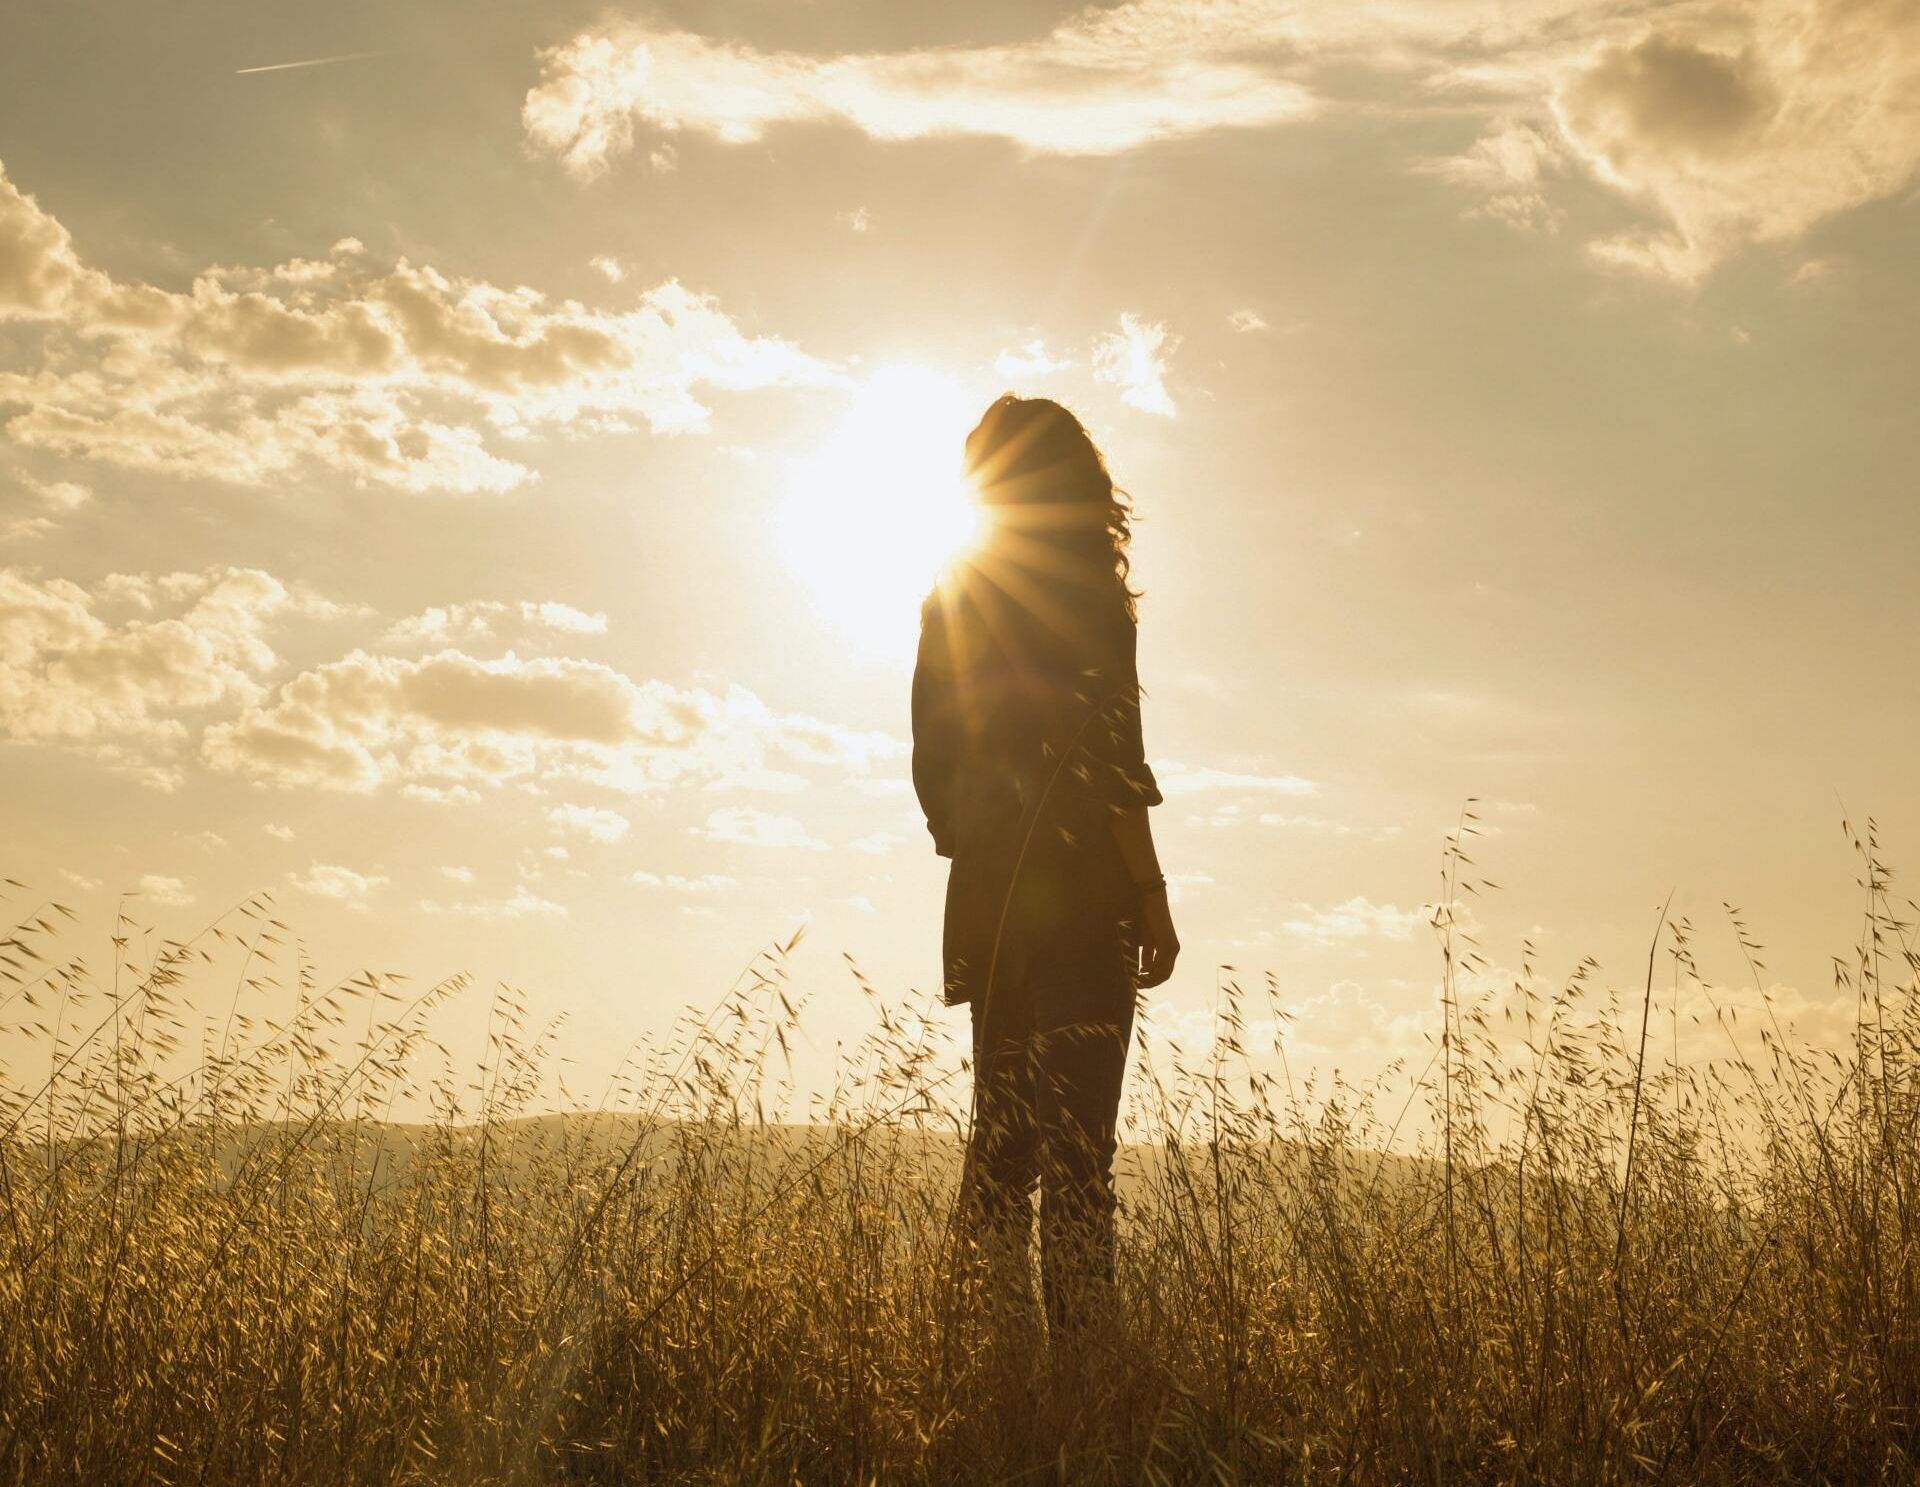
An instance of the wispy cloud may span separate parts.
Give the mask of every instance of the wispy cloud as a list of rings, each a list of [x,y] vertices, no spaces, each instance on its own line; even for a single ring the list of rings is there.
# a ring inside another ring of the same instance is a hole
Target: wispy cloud
[[[642,870],[631,874],[630,880],[637,885],[659,889],[678,894],[710,894],[728,891],[738,886],[738,880],[725,874],[713,873],[692,877],[675,874],[661,875]]]
[[[721,842],[767,848],[825,850],[827,845],[815,837],[794,817],[742,807],[729,807],[716,810],[710,814],[700,832],[710,839]]]
[[[994,370],[1000,375],[1014,381],[1034,381],[1054,374],[1074,365],[1069,358],[1052,356],[1042,339],[1032,339],[1016,348],[1001,349],[993,362]]]
[[[903,748],[897,740],[770,708],[746,689],[681,689],[659,680],[637,681],[603,663],[576,657],[479,656],[447,648],[418,658],[358,650],[285,681],[272,695],[205,730],[201,753],[212,767],[280,784],[365,792],[396,784],[424,798],[473,801],[478,788],[514,783],[583,781],[632,795],[684,783],[751,788],[801,782],[792,768],[828,768],[857,776]]]
[[[346,904],[350,908],[364,911],[372,894],[391,880],[383,876],[364,874],[348,867],[314,861],[306,872],[290,871],[287,877],[293,886],[306,893]]]
[[[132,893],[155,905],[174,907],[189,905],[196,901],[197,896],[181,878],[156,874],[146,874],[139,879]]]
[[[1557,229],[1563,213],[1548,201],[1546,176],[1552,167],[1568,163],[1571,152],[1559,135],[1547,127],[1509,120],[1499,123],[1460,154],[1416,162],[1415,169],[1467,188],[1477,198],[1468,215],[1484,215],[1517,228]]]
[[[1291,774],[1261,774],[1230,771],[1208,766],[1192,767],[1173,761],[1155,761],[1153,767],[1163,793],[1169,797],[1207,792],[1301,796],[1316,794],[1318,787],[1313,781]]]
[[[0,520],[0,541],[44,536],[60,527],[62,518],[76,511],[91,499],[91,490],[84,485],[68,481],[40,481],[24,474],[15,477],[24,490],[32,509],[26,514]]]
[[[550,808],[545,819],[558,829],[574,832],[596,842],[607,844],[618,842],[628,834],[631,824],[627,817],[607,808],[585,806],[573,803],[566,803]]]
[[[1528,229],[1554,229],[1566,218],[1557,180],[1584,176],[1617,189],[1653,221],[1591,243],[1594,261],[1694,283],[1745,245],[1792,239],[1828,216],[1900,191],[1920,166],[1920,12],[1907,0],[1758,0],[1746,5],[1581,5],[1578,0],[1367,0],[1305,8],[1288,0],[1129,0],[1076,13],[1043,34],[997,45],[819,56],[759,49],[653,24],[612,23],[586,30],[542,55],[543,75],[522,106],[529,139],[587,177],[635,147],[637,133],[700,132],[727,143],[751,142],[777,126],[823,121],[848,123],[880,141],[963,134],[1007,139],[1034,153],[1111,154],[1210,131],[1266,127],[1314,117],[1319,82],[1368,70],[1392,80],[1407,111],[1429,111],[1436,95],[1465,112],[1485,110],[1482,137],[1454,158],[1413,163],[1474,193],[1477,212]]]
[[[566,635],[603,634],[607,628],[607,616],[601,612],[588,613],[560,601],[476,601],[430,608],[394,623],[386,633],[389,644],[444,644],[494,638],[503,621]]]
[[[1653,30],[1630,42],[1606,47],[1564,80],[1552,99],[1555,115],[1573,147],[1600,177],[1652,203],[1670,226],[1621,234],[1593,245],[1600,259],[1687,281],[1697,280],[1740,245],[1794,238],[1825,216],[1897,191],[1920,169],[1920,10],[1902,0],[1766,0],[1745,10],[1746,27],[1725,38],[1691,29]]]
[[[1421,911],[1402,911],[1392,904],[1375,904],[1363,896],[1356,896],[1344,902],[1324,909],[1316,909],[1306,904],[1297,905],[1296,916],[1283,921],[1282,929],[1294,937],[1328,943],[1374,938],[1401,941],[1409,939],[1415,927],[1427,922],[1427,917]]]
[[[1555,177],[1583,176],[1615,189],[1654,220],[1589,243],[1595,262],[1693,284],[1745,246],[1792,240],[1826,217],[1899,192],[1920,168],[1920,11],[1905,0],[1757,0],[1749,5],[1597,8],[1568,15],[1553,29],[1506,38],[1503,52],[1481,37],[1469,54],[1430,64],[1457,91],[1490,95],[1494,109],[1483,136],[1458,157],[1418,164],[1477,193],[1484,213],[1520,227],[1555,227],[1564,215],[1555,201]]]
[[[538,895],[522,884],[507,898],[452,901],[421,899],[417,906],[420,912],[494,921],[513,921],[531,919],[556,919],[566,917],[569,911],[564,904]]]
[[[179,750],[188,737],[180,717],[224,704],[248,704],[263,695],[263,679],[278,662],[267,635],[275,619],[299,607],[299,601],[278,579],[257,569],[218,568],[159,576],[116,575],[89,587],[61,578],[37,580],[28,569],[0,568],[0,736],[27,741],[63,740],[91,746],[112,760],[131,761],[133,747],[149,766]]]
[[[1173,417],[1177,409],[1164,383],[1168,359],[1179,344],[1164,324],[1142,320],[1129,313],[1122,313],[1118,330],[1097,336],[1091,353],[1094,379],[1119,386],[1122,403],[1164,417]]]
[[[1370,841],[1383,842],[1397,839],[1405,832],[1399,824],[1365,825],[1341,821],[1319,815],[1281,812],[1263,812],[1257,817],[1258,825],[1324,836],[1354,838]]]
[[[838,371],[781,340],[745,334],[715,301],[669,280],[610,310],[449,274],[405,260],[377,270],[354,240],[344,240],[323,260],[296,259],[267,269],[208,267],[185,293],[116,279],[82,260],[64,226],[8,180],[0,166],[0,325],[25,321],[33,329],[0,377],[0,407],[19,406],[4,430],[17,445],[159,473],[258,485],[317,465],[362,483],[413,491],[500,492],[533,478],[500,444],[544,430],[686,432],[706,427],[705,392],[832,383]]]
[[[633,148],[638,125],[664,132],[697,131],[734,145],[753,141],[777,125],[837,120],[884,141],[962,134],[1003,138],[1035,153],[1106,155],[1158,141],[1217,130],[1266,126],[1306,117],[1316,107],[1308,91],[1272,64],[1241,55],[1224,26],[1169,32],[1159,21],[1162,3],[1078,14],[1041,37],[1003,45],[825,56],[762,50],[643,22],[615,23],[585,31],[542,55],[542,80],[526,97],[522,119],[531,140],[586,177]]]

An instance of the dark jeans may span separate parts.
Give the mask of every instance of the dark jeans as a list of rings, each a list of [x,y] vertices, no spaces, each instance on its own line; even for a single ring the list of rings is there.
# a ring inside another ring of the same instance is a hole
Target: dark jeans
[[[1117,956],[1110,969],[1071,985],[1014,985],[991,989],[988,1008],[973,1002],[974,1120],[968,1155],[970,1218],[998,1289],[1014,1288],[1003,1300],[1032,1309],[1028,1251],[1034,1189],[1040,1188],[1041,1270],[1049,1332],[1058,1341],[1103,1303],[1114,1278],[1114,1205],[1113,1178],[1117,1117],[1134,1012],[1134,979]]]

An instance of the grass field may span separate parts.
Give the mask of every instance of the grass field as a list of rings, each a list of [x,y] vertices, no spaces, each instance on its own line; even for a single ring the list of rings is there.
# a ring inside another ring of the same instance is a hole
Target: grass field
[[[0,950],[0,1007],[14,1048],[0,1120],[0,1478],[15,1483],[1860,1482],[1913,1480],[1920,1453],[1920,1030],[1912,937],[1869,839],[1860,843],[1866,931],[1843,973],[1860,1012],[1850,1049],[1803,1049],[1762,1011],[1757,1055],[1675,1066],[1652,1053],[1653,965],[1691,969],[1690,925],[1666,923],[1653,946],[1646,988],[1491,986],[1449,906],[1470,870],[1450,848],[1431,1068],[1407,1071],[1398,1092],[1317,1086],[1244,1041],[1264,994],[1228,988],[1214,1048],[1133,1081],[1117,1303],[1069,1365],[989,1317],[951,1236],[963,1081],[912,1017],[884,1012],[829,1103],[793,1125],[767,1103],[795,1020],[778,946],[708,1015],[688,1018],[590,1113],[539,1113],[550,1046],[510,995],[495,996],[487,1063],[476,1081],[408,1091],[435,1010],[463,981],[412,993],[378,975],[321,988],[263,899],[138,966],[125,922],[103,979],[63,940],[64,908],[32,906]],[[298,1010],[275,1027],[235,1011],[194,1049],[211,989],[195,983],[216,948],[283,982]],[[430,1100],[432,1121],[388,1121],[403,1098]]]

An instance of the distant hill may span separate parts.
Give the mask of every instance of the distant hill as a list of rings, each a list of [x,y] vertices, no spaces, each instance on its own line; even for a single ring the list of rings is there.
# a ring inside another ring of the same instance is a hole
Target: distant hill
[[[189,1125],[140,1142],[145,1158],[197,1164],[221,1186],[268,1172],[282,1162],[380,1188],[400,1187],[425,1168],[440,1163],[468,1173],[478,1171],[483,1147],[488,1171],[510,1185],[565,1174],[589,1183],[623,1169],[629,1176],[690,1160],[731,1165],[735,1176],[774,1183],[803,1174],[824,1181],[855,1163],[903,1163],[938,1185],[957,1184],[965,1151],[961,1132],[928,1124],[828,1125],[794,1122],[664,1120],[632,1113],[602,1111],[533,1114],[487,1123],[446,1124],[344,1119]],[[1344,1194],[1399,1191],[1439,1177],[1438,1164],[1429,1158],[1350,1148],[1320,1153],[1317,1169],[1304,1143],[1272,1139],[1260,1143],[1230,1142],[1226,1149],[1234,1165],[1255,1164],[1271,1179],[1293,1185],[1330,1177]],[[1211,1151],[1205,1141],[1176,1146],[1159,1143],[1122,1143],[1116,1158],[1116,1182],[1123,1202],[1163,1189],[1183,1161],[1203,1177],[1211,1168]],[[105,1133],[54,1144],[54,1158],[64,1167],[112,1160],[113,1137]],[[15,1141],[15,1159],[29,1171],[50,1161],[45,1144]]]

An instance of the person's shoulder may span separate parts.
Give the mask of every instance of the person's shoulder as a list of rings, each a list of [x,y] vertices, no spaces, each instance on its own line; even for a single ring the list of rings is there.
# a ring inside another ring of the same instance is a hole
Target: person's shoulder
[[[923,624],[931,618],[943,618],[969,607],[979,608],[987,585],[984,576],[976,565],[963,555],[950,560],[922,601],[920,611]]]
[[[958,582],[955,565],[950,563],[942,567],[922,599],[920,606],[920,612],[923,622],[948,610],[952,605],[957,590]]]
[[[949,572],[943,572],[921,602],[919,616],[923,644],[933,638],[949,636],[966,628],[966,622],[961,612],[968,602],[962,587]]]

